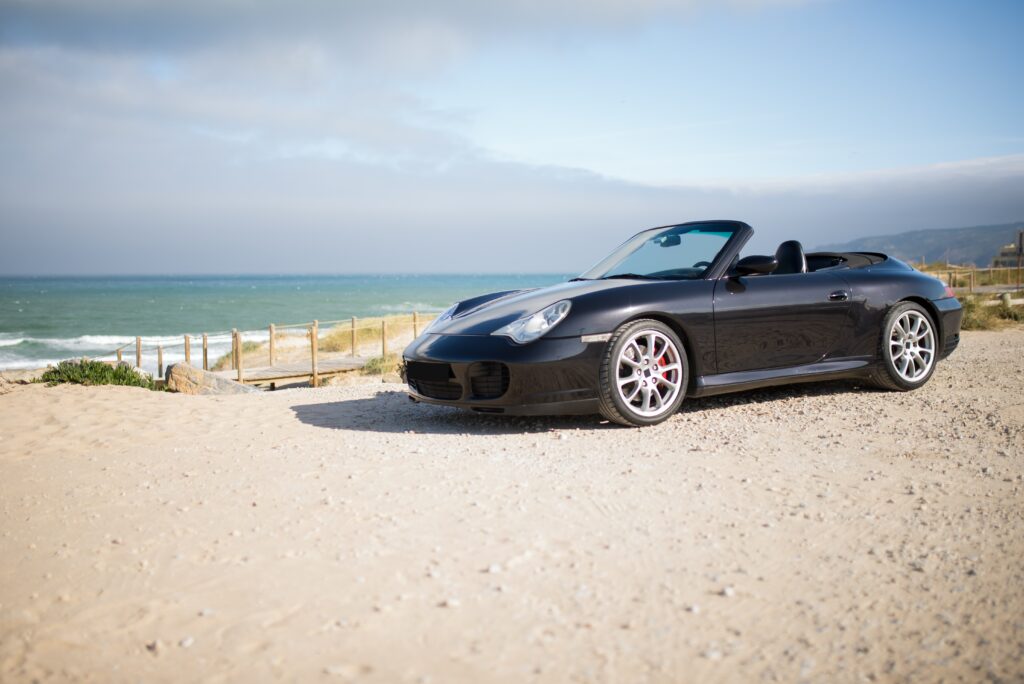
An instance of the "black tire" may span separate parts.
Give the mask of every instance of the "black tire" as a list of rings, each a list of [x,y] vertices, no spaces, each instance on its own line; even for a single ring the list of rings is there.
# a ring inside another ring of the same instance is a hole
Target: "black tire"
[[[869,383],[884,390],[905,392],[916,389],[927,383],[934,371],[938,361],[939,332],[933,317],[925,308],[915,302],[900,302],[889,310],[883,322],[879,337],[878,354],[878,362],[868,378]],[[902,376],[896,366],[891,349],[891,339],[893,335],[893,328],[901,318],[909,312],[923,317],[931,327],[932,341],[932,356],[930,364],[922,375],[911,380]]]
[[[685,397],[689,379],[688,359],[685,348],[678,336],[669,326],[652,319],[639,319],[623,325],[614,332],[606,345],[600,370],[599,385],[600,412],[609,421],[630,427],[640,427],[658,424],[675,414]],[[662,336],[672,345],[672,350],[664,347],[659,356],[665,360],[673,351],[677,357],[678,368],[668,371],[676,378],[678,389],[670,389],[668,384],[663,384],[666,373],[661,372],[655,365],[640,370],[652,379],[650,393],[657,391],[662,395],[655,387],[665,388],[666,396],[674,391],[669,401],[658,408],[658,415],[643,415],[637,412],[642,409],[629,404],[619,391],[619,367],[624,348],[632,342],[637,334],[649,332]]]

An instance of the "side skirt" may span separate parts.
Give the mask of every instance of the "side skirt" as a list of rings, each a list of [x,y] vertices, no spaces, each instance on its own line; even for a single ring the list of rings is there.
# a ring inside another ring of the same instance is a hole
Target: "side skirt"
[[[832,360],[792,367],[750,371],[744,371],[696,377],[688,396],[702,397],[773,386],[796,383],[862,377],[869,371],[876,359],[868,357]]]

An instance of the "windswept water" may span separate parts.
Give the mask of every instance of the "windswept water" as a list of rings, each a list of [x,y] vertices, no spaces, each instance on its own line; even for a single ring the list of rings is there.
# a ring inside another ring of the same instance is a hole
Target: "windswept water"
[[[183,335],[209,333],[211,361],[230,349],[230,329],[244,330],[243,339],[266,340],[266,325],[338,319],[441,310],[457,300],[487,292],[545,286],[567,279],[564,275],[482,275],[223,276],[35,277],[0,277],[0,369],[38,368],[69,358],[102,356],[141,335],[144,346],[180,344]],[[165,350],[165,364],[181,360],[183,352],[179,347]],[[153,371],[155,357],[145,356],[143,366]]]

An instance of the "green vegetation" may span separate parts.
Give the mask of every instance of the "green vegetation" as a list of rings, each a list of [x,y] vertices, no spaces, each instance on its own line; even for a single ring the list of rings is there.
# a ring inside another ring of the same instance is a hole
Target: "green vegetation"
[[[318,343],[318,350],[322,352],[330,352],[351,353],[352,339],[351,327],[342,323],[322,333]],[[357,349],[370,345],[376,345],[379,349],[381,334],[381,325],[383,318],[377,318],[357,319],[356,344]],[[411,315],[397,315],[386,317],[388,338],[413,339],[414,327]],[[433,318],[434,314],[420,314],[419,319],[418,331],[422,332]]]
[[[400,356],[397,354],[389,354],[386,356],[380,356],[369,359],[363,369],[363,373],[367,375],[381,375],[398,372],[400,363]]]
[[[962,330],[988,330],[999,329],[1009,322],[1024,322],[1024,307],[1015,307],[1002,302],[995,306],[985,304],[992,299],[983,298],[978,296],[967,295],[959,298],[963,309],[963,318],[961,326]]]
[[[142,373],[127,365],[121,365],[113,366],[107,363],[85,359],[61,361],[56,367],[48,368],[41,377],[40,381],[52,386],[66,383],[86,385],[117,385],[141,387],[149,389],[156,389],[156,384],[150,376]]]
[[[1018,322],[1024,322],[1024,307],[1016,307],[1009,305],[1002,301],[997,307],[994,307],[997,317],[1003,320]]]
[[[217,359],[210,370],[225,370],[231,368],[231,360],[232,352],[229,351]],[[242,341],[242,350],[243,354],[248,353],[255,352],[266,348],[266,345],[255,341]]]
[[[329,329],[318,339],[318,350],[322,352],[330,352],[351,353],[351,328],[342,324]],[[356,338],[356,348],[375,343],[379,348],[381,332],[381,318],[361,319],[357,321]],[[389,337],[400,333],[405,334],[405,329],[412,330],[411,323],[401,323],[389,319],[388,331]]]

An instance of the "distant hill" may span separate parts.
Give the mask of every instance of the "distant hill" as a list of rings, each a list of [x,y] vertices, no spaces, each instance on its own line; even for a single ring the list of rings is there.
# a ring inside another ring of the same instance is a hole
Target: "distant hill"
[[[903,260],[911,260],[918,264],[923,257],[928,263],[947,261],[956,264],[972,264],[982,267],[989,266],[1002,246],[1017,241],[1017,232],[1024,229],[1024,222],[1008,224],[957,228],[917,230],[893,235],[863,237],[843,244],[829,244],[818,247],[816,251],[859,251],[882,252]]]

